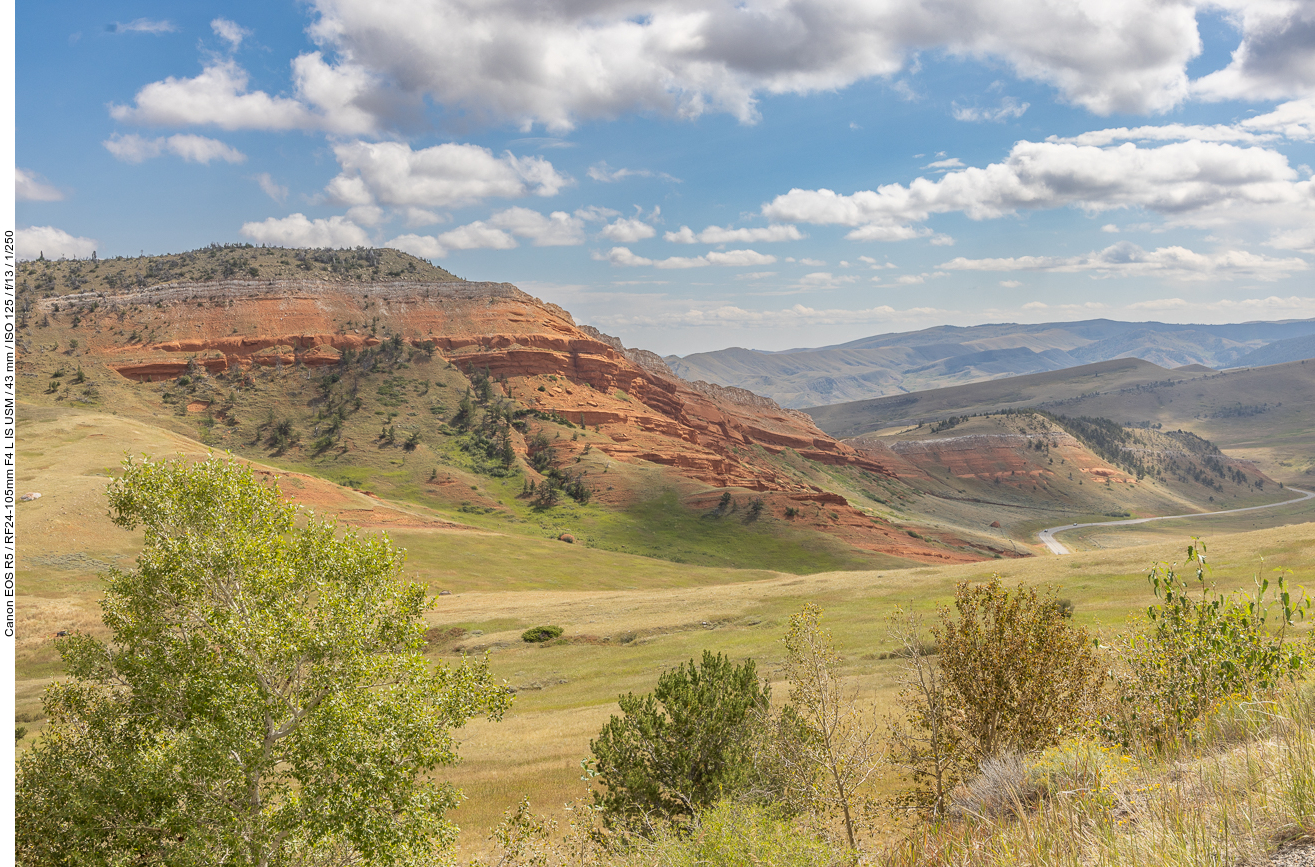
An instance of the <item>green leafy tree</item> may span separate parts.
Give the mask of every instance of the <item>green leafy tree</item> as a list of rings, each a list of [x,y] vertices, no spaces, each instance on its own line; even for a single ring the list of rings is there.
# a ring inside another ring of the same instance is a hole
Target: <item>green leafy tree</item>
[[[759,679],[752,659],[735,666],[726,656],[705,651],[699,665],[692,660],[662,674],[653,694],[620,696],[621,716],[613,716],[590,746],[597,778],[606,788],[595,795],[608,823],[633,823],[651,833],[659,823],[693,816],[721,798],[747,789],[751,784],[753,729],[760,723],[770,704],[770,687]]]
[[[434,770],[457,759],[452,730],[478,714],[498,719],[510,702],[506,688],[493,683],[485,663],[430,667],[421,654],[426,602],[421,586],[398,577],[404,555],[383,536],[361,537],[312,516],[301,522],[275,486],[259,483],[246,466],[216,458],[192,465],[182,460],[129,462],[108,490],[113,519],[120,527],[145,530],[145,544],[133,571],[110,570],[101,611],[113,637],[108,643],[77,633],[57,645],[70,679],[49,687],[43,701],[51,722],[18,766],[16,822],[19,861],[28,865],[267,865],[432,863],[454,841],[456,829],[444,816],[460,799],[451,785],[429,781]]]

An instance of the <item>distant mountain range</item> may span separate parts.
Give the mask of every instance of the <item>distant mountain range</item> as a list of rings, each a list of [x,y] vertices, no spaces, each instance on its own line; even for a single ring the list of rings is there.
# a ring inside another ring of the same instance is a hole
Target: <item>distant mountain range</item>
[[[688,380],[701,380],[748,389],[792,408],[820,406],[1026,374],[1040,373],[1120,358],[1140,358],[1165,368],[1199,365],[1213,369],[1264,365],[1315,357],[1315,319],[1212,325],[1177,325],[1154,322],[1124,322],[1100,319],[1079,322],[935,327],[919,331],[879,335],[832,346],[771,352],[739,348],[664,358],[673,371]]]

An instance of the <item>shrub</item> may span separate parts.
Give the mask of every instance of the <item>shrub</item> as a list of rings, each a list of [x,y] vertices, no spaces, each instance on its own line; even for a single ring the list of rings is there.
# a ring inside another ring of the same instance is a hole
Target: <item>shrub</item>
[[[770,704],[770,687],[759,679],[752,659],[735,666],[726,656],[705,651],[699,664],[692,660],[662,674],[653,693],[641,696],[628,694],[619,698],[622,716],[613,716],[590,746],[597,778],[606,788],[594,795],[608,825],[632,825],[650,836],[658,831],[659,823],[688,818],[722,798],[746,791],[752,783],[752,745],[755,733]]]
[[[538,643],[545,642],[560,637],[563,633],[563,628],[552,625],[541,625],[529,629],[522,633],[522,641],[529,643]]]
[[[1186,564],[1195,564],[1195,590],[1176,573],[1174,565],[1157,564],[1147,576],[1160,603],[1148,608],[1149,631],[1125,635],[1121,648],[1125,668],[1120,674],[1114,733],[1124,744],[1142,740],[1160,747],[1188,735],[1205,712],[1224,697],[1271,694],[1285,682],[1291,682],[1308,664],[1312,646],[1292,641],[1288,631],[1295,620],[1304,618],[1312,602],[1302,589],[1293,594],[1281,572],[1276,585],[1256,576],[1254,595],[1216,593],[1206,580],[1207,564],[1205,545],[1195,538],[1187,550]]]
[[[940,622],[934,629],[952,722],[963,739],[964,756],[975,762],[1009,751],[1026,752],[1054,745],[1065,735],[1094,717],[1104,675],[1090,636],[1062,615],[1052,592],[1020,587],[1011,592],[1001,588],[998,578],[984,585],[959,584],[954,601],[957,620],[946,607],[940,611]]]
[[[660,864],[666,867],[702,867],[707,864],[722,867],[758,867],[765,864],[774,867],[826,867],[843,863],[845,859],[816,834],[804,832],[769,808],[723,800],[705,811],[699,813],[689,827],[680,833],[666,831],[650,842],[640,844],[634,854],[636,864]]]

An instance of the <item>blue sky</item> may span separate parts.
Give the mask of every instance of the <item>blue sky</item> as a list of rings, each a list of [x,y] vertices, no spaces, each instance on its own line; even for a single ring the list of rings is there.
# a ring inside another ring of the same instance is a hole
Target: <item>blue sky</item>
[[[389,245],[426,257],[463,278],[512,282],[636,346],[677,354],[737,345],[768,349],[836,343],[870,334],[944,324],[1108,318],[1188,322],[1315,317],[1311,264],[1315,254],[1315,3],[1271,0],[1200,3],[1093,0],[741,0],[593,0],[309,0],[297,3],[24,3],[17,8],[17,209],[21,253],[51,257],[172,252],[221,241],[307,246]]]

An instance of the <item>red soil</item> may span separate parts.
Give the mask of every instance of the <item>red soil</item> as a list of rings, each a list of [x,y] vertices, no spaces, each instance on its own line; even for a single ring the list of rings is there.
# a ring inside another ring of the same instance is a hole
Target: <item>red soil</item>
[[[963,559],[914,540],[850,508],[841,497],[807,485],[784,473],[769,457],[789,449],[813,461],[893,476],[892,465],[870,452],[860,452],[827,436],[805,415],[748,392],[679,379],[652,353],[625,349],[616,339],[576,324],[564,309],[539,301],[507,283],[403,283],[356,286],[304,281],[232,282],[176,284],[120,295],[57,298],[62,308],[77,307],[98,326],[86,349],[119,374],[138,381],[177,377],[197,363],[212,373],[275,364],[331,365],[338,362],[341,352],[376,346],[387,333],[399,334],[412,346],[431,349],[464,371],[487,370],[521,403],[597,429],[607,440],[593,445],[617,461],[646,461],[671,468],[676,474],[716,487],[780,493],[797,502],[815,503],[842,516],[818,525],[863,547],[931,561]],[[129,323],[139,332],[163,337],[147,344],[129,342],[122,337]]]

